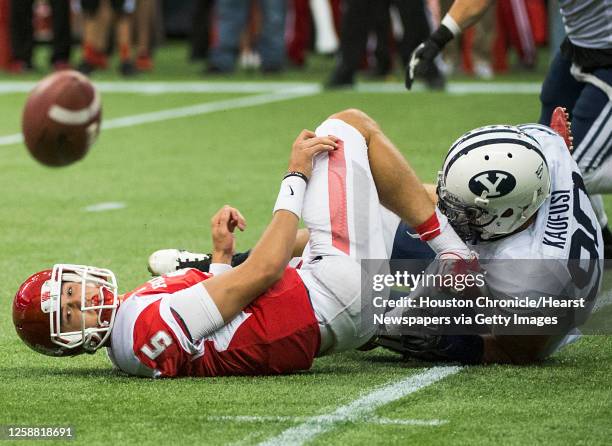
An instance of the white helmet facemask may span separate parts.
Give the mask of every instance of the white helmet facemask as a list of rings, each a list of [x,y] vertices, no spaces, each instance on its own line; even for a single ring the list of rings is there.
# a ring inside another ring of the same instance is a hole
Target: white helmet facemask
[[[111,270],[81,265],[57,264],[52,268],[51,279],[44,283],[41,290],[41,308],[43,312],[49,314],[50,330],[50,337],[53,343],[69,349],[81,347],[87,352],[92,353],[102,346],[110,335],[119,303],[116,278]],[[81,329],[76,331],[63,331],[61,307],[62,283],[72,282],[81,284]],[[97,327],[86,327],[86,312],[96,311],[97,315]],[[97,298],[88,304],[86,293],[89,286],[98,288]]]
[[[551,183],[548,165],[537,140],[514,126],[487,126],[470,131],[457,140],[451,147],[444,162],[443,168],[438,175],[438,184],[439,208],[446,215],[458,234],[466,241],[491,240],[513,233],[524,225],[536,212],[550,194]]]

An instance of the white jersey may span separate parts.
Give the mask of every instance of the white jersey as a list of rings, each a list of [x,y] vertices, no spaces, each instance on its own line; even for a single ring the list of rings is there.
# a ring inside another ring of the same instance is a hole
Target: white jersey
[[[529,124],[518,127],[539,142],[547,162],[551,176],[551,193],[538,211],[534,222],[526,229],[516,234],[494,241],[471,245],[481,258],[494,260],[487,265],[487,285],[494,296],[529,296],[534,299],[541,295],[554,296],[576,299],[584,298],[587,303],[583,316],[587,315],[593,305],[601,283],[601,273],[603,254],[603,242],[600,227],[584,187],[580,171],[561,137],[547,127],[535,124]],[[568,341],[568,337],[560,335],[551,343],[548,354]]]
[[[602,49],[608,49],[612,48],[612,0],[559,0],[560,11],[562,15],[567,35],[572,43],[583,48]]]
[[[580,171],[561,137],[549,128],[538,124],[526,124],[518,127],[539,142],[548,164],[551,180],[551,194],[537,212],[535,222],[528,228],[514,235],[495,241],[471,246],[481,258],[492,259],[560,259],[603,258],[603,242],[598,222],[587,195]]]

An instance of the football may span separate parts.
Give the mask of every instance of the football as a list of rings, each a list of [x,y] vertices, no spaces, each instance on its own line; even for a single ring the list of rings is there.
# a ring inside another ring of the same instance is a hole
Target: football
[[[32,156],[41,163],[48,166],[57,167],[69,165],[83,158],[98,136],[101,118],[101,100],[98,91],[86,76],[74,70],[63,70],[47,76],[38,83],[28,96],[22,115],[22,131],[25,143]]]

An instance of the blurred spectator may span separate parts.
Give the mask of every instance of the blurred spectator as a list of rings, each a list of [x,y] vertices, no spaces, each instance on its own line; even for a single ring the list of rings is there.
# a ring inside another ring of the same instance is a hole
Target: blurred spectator
[[[516,49],[522,68],[534,69],[536,62],[536,45],[544,43],[547,39],[546,32],[546,8],[543,0],[498,0],[497,5],[497,35],[494,45],[494,59],[493,63],[495,71],[502,72],[508,70],[507,54],[510,47]]]
[[[33,17],[34,0],[10,0],[10,36],[12,60],[9,66],[9,71],[19,73],[33,69],[32,57],[34,40]],[[70,15],[70,0],[49,0],[51,8],[52,26],[52,50],[50,62],[54,69],[64,69],[69,67],[71,44]]]
[[[390,10],[388,1],[376,1],[372,3],[373,12],[372,10],[371,31],[375,37],[375,46],[373,51],[374,59],[374,64],[368,63],[368,65],[374,65],[373,69],[370,70],[370,74],[375,77],[384,77],[390,73],[392,66],[392,55],[391,40],[393,39]]]
[[[135,63],[137,71],[151,71],[153,68],[152,49],[153,45],[153,32],[156,21],[156,15],[157,9],[155,3],[156,0],[136,0],[136,10],[135,14],[136,28],[136,58]]]
[[[384,2],[388,9],[390,0],[345,0],[342,21],[339,55],[335,69],[326,84],[331,88],[354,85],[354,77],[365,49],[373,11],[374,3]],[[428,37],[431,31],[428,21],[424,0],[391,0],[399,12],[402,21],[403,35],[399,48],[404,65],[408,64],[412,52],[422,41]],[[444,84],[444,78],[435,64],[431,64],[424,79],[430,88],[442,88]]]
[[[191,43],[190,60],[203,60],[207,57],[209,49],[210,36],[212,25],[211,19],[214,0],[196,0],[195,5],[195,9],[193,15],[192,26],[190,39]]]
[[[495,12],[495,8],[489,8],[475,25],[467,30],[455,42],[451,42],[444,48],[444,68],[445,74],[449,75],[453,73],[456,69],[460,68],[467,74],[474,75],[479,78],[487,80],[492,79],[494,75],[491,61],[492,59],[493,40],[496,33]],[[446,14],[454,0],[440,0],[441,13]]]
[[[339,43],[336,31],[335,18],[337,9],[339,14],[339,0],[293,0],[288,20],[287,55],[292,64],[301,68],[305,63],[305,54],[311,43],[312,37],[312,24],[315,32],[314,42],[315,52],[322,54],[332,54],[337,51]]]
[[[120,73],[125,76],[130,76],[136,74],[136,69],[132,60],[132,30],[131,21],[135,6],[135,0],[81,0],[84,24],[83,31],[83,59],[78,69],[87,74],[98,69],[106,69],[108,64],[107,59],[108,35],[114,21],[115,23],[115,43],[118,48],[120,61],[119,68]]]
[[[239,63],[241,68],[249,70],[257,69],[261,67],[261,59],[257,49],[257,37],[260,31],[262,19],[262,14],[258,2],[251,2],[247,25],[240,38]]]
[[[250,7],[250,2],[245,0],[217,0],[218,40],[210,52],[208,72],[230,72],[234,70],[240,47],[240,41],[242,33],[248,23]],[[285,58],[285,43],[284,39],[286,11],[286,0],[259,0],[262,15],[261,26],[258,38],[257,50],[261,59],[261,70],[266,73],[279,72],[284,68]]]

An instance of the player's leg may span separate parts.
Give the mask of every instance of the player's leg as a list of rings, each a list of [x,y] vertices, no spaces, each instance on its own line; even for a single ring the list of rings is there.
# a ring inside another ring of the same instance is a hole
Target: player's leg
[[[598,69],[586,78],[587,81],[573,110],[572,127],[574,138],[574,157],[582,171],[586,187],[591,197],[591,202],[599,220],[604,237],[605,257],[609,259],[612,255],[612,234],[608,226],[608,218],[605,211],[601,194],[607,194],[612,193],[612,144],[612,68]]]
[[[366,343],[375,333],[376,326],[363,326],[361,322],[361,259],[373,259],[388,258],[389,253],[385,244],[384,229],[377,189],[369,164],[367,142],[355,127],[333,116],[316,129],[317,136],[333,135],[341,141],[340,147],[335,151],[315,159],[305,196],[302,217],[309,232],[308,244],[303,254],[303,265],[298,271],[309,292],[321,331],[322,341],[320,355],[356,348]]]
[[[443,258],[451,257],[465,259],[470,257],[471,253],[465,244],[457,235],[444,216],[438,211],[428,191],[419,179],[407,161],[374,120],[359,110],[349,109],[333,115],[332,118],[340,119],[359,130],[367,143],[369,163],[379,196],[381,204],[398,216],[405,222],[415,229],[421,239],[427,242],[433,250]]]
[[[540,93],[541,109],[540,117],[538,123],[545,125],[549,125],[552,113],[555,108],[559,106],[564,107],[571,113],[577,100],[584,86],[584,84],[577,81],[570,73],[571,61],[566,59],[559,51],[554,58],[549,69]]]
[[[359,131],[345,121],[332,117],[321,124],[316,130],[317,135],[334,135],[342,141],[340,147],[328,155],[318,156],[315,160],[305,197],[302,218],[310,234],[309,241],[304,257],[306,262],[321,256],[345,255],[357,260],[368,258],[388,258],[383,241],[379,199],[368,159],[368,147],[365,139]]]

